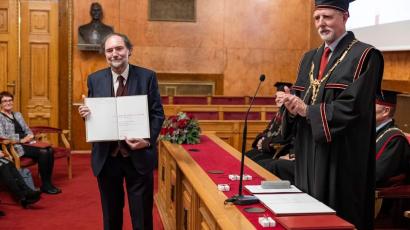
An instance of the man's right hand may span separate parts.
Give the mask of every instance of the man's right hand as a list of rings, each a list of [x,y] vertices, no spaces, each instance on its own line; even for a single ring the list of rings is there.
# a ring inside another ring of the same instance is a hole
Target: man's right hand
[[[283,104],[286,97],[286,95],[290,95],[290,90],[286,85],[284,88],[284,91],[278,91],[276,92],[276,96],[275,101],[277,106],[281,107]]]
[[[261,150],[262,148],[262,143],[264,139],[264,137],[263,137],[259,139],[256,146],[257,148],[257,150]]]
[[[78,110],[81,117],[86,118],[91,112],[89,108],[84,104],[78,107],[80,108]],[[85,95],[82,95],[83,100],[85,99]]]

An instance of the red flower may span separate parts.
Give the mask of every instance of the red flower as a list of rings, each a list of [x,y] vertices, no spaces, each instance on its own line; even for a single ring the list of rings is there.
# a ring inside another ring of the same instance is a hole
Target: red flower
[[[167,129],[165,128],[161,128],[160,135],[165,135],[167,133]]]
[[[177,123],[178,128],[183,129],[181,128],[185,128],[188,122],[188,120],[186,119],[181,119],[183,120],[179,120]]]
[[[169,119],[173,122],[177,122],[178,118],[177,116],[170,116]]]
[[[173,127],[169,127],[171,128],[168,128],[168,133],[172,135],[174,133],[175,129]]]

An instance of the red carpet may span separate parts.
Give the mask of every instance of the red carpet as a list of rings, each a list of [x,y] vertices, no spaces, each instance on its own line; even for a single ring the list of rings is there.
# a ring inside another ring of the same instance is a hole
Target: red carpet
[[[90,155],[73,155],[73,179],[68,180],[66,169],[66,162],[62,159],[56,160],[54,170],[53,180],[56,186],[62,188],[63,193],[56,195],[52,195],[42,194],[42,199],[37,203],[25,209],[12,200],[10,196],[4,191],[0,192],[0,210],[6,212],[6,216],[0,218],[0,229],[9,230],[39,229],[46,230],[62,230],[103,229],[102,224],[102,214],[98,189],[96,179],[92,174],[90,163]],[[125,201],[124,218],[124,230],[132,229],[128,208],[128,201]],[[154,205],[154,229],[164,229],[156,208]],[[31,171],[33,175],[37,175],[37,168],[32,166]],[[155,194],[157,190],[156,178],[157,174],[156,171],[154,175],[155,185]],[[34,176],[35,181],[38,178]]]

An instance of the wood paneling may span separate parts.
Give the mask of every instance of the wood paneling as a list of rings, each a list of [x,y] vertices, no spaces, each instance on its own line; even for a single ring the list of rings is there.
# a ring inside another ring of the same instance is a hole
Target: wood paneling
[[[384,80],[388,80],[386,81],[390,83],[386,83],[391,90],[395,90],[399,92],[410,92],[410,84],[409,86],[410,78],[410,51],[400,51],[396,52],[382,52],[385,60]]]
[[[15,94],[14,105],[17,112],[20,108],[20,98],[19,91],[20,87],[19,82],[19,65],[18,48],[19,44],[18,39],[18,18],[17,14],[18,10],[18,2],[14,0],[4,0],[0,2],[0,91],[6,90],[11,92],[11,93]]]
[[[21,92],[21,110],[29,125],[44,125],[57,127],[59,118],[58,107],[58,25],[58,2],[51,0],[49,1],[21,1]]]
[[[71,35],[72,31],[71,24],[72,0],[59,0],[59,67],[59,81],[58,85],[59,91],[59,96],[58,101],[59,107],[59,112],[60,118],[58,127],[65,129],[71,129],[71,103],[72,87],[71,76],[72,68],[71,64],[72,62],[71,58],[72,52],[71,45],[72,39]],[[69,138],[72,136],[71,134]]]

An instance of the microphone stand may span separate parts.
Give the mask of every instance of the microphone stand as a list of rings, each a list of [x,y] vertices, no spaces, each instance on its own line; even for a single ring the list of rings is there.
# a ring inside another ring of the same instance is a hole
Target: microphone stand
[[[236,195],[232,197],[227,199],[225,202],[232,202],[237,205],[245,205],[254,204],[259,202],[258,198],[252,195],[242,195],[243,179],[244,167],[245,153],[247,133],[247,122],[249,113],[251,109],[256,96],[261,84],[265,79],[265,75],[263,73],[260,77],[260,81],[258,85],[257,89],[251,101],[245,117],[243,132],[242,139],[242,145],[241,164],[240,173],[239,188],[238,195]]]

